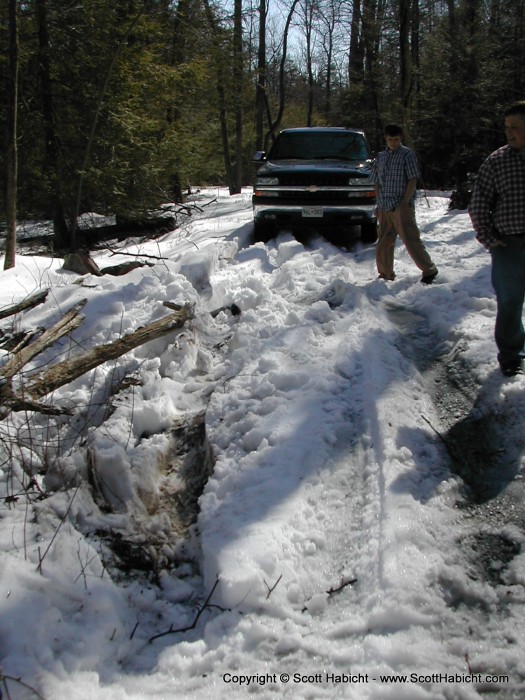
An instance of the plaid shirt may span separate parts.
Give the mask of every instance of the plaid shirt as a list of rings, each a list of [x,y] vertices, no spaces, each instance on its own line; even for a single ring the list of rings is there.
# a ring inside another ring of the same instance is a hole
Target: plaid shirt
[[[421,176],[415,152],[402,144],[397,150],[393,151],[387,149],[379,153],[372,167],[372,181],[380,187],[377,203],[377,209],[381,211],[391,211],[395,209],[404,197],[408,181]],[[411,200],[415,200],[415,194]]]
[[[525,235],[525,161],[520,152],[507,145],[493,152],[482,165],[479,171],[469,207],[469,212],[478,241],[489,249],[505,235]]]

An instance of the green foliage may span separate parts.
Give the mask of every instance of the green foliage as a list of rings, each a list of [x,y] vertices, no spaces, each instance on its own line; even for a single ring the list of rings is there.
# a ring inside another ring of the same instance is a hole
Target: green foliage
[[[191,55],[187,61],[174,63],[173,39],[174,11],[167,3],[152,3],[94,0],[87,3],[72,3],[67,0],[45,0],[47,15],[46,30],[49,35],[49,77],[51,82],[52,122],[56,160],[51,163],[49,144],[49,115],[45,112],[38,25],[34,6],[21,15],[24,53],[20,74],[22,99],[19,110],[19,197],[21,215],[52,216],[58,198],[67,219],[74,217],[80,180],[82,197],[79,211],[95,210],[137,216],[175,197],[178,183],[224,180],[216,110],[213,98],[213,65],[210,59],[210,39],[206,32],[195,33],[200,23],[193,12],[194,23],[188,30]],[[3,104],[0,119],[5,119]]]

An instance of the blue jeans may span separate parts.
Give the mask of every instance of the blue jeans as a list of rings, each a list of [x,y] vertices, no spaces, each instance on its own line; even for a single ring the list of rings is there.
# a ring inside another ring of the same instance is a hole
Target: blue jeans
[[[498,350],[498,361],[514,360],[523,352],[525,341],[525,333],[523,325],[522,314],[525,297],[525,235],[523,236],[509,236],[505,239],[508,243],[507,247],[497,246],[491,250],[492,260],[492,284],[497,298],[497,312],[495,328],[495,339]]]

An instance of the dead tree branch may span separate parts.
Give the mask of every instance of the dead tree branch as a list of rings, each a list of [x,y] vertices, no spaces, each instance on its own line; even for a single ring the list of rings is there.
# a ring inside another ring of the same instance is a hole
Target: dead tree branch
[[[23,311],[34,307],[44,302],[46,299],[50,289],[46,289],[30,296],[14,305],[0,310],[0,319],[2,319]]]
[[[43,333],[39,338],[17,352],[13,356],[9,361],[0,368],[0,375],[7,379],[11,378],[24,366],[35,357],[55,343],[59,339],[79,326],[85,318],[79,314],[81,310],[88,301],[83,299],[73,307],[51,328]]]
[[[58,363],[39,373],[37,377],[32,379],[26,389],[30,396],[34,398],[40,398],[74,380],[104,362],[115,359],[135,348],[147,342],[161,337],[181,328],[193,315],[193,307],[187,306],[178,311],[139,329],[112,343],[96,347],[74,358]]]
[[[208,609],[210,601],[219,583],[219,579],[217,579],[205,601],[203,605],[198,611],[194,619],[192,624],[184,628],[173,629],[173,626],[170,626],[170,629],[166,631],[153,636],[148,640],[150,644],[155,640],[168,635],[180,633],[184,633],[191,630],[195,628],[204,610]]]
[[[340,585],[336,587],[332,587],[327,591],[325,592],[329,595],[334,595],[334,594],[339,592],[345,588],[347,586],[355,584],[357,582],[357,578],[353,578],[348,580],[343,580]]]
[[[78,327],[85,318],[79,314],[87,300],[83,299],[67,312],[54,326],[28,344],[23,344],[0,369],[0,418],[4,418],[10,411],[33,411],[51,415],[72,414],[69,410],[41,403],[37,400],[81,376],[90,370],[103,363],[117,358],[147,342],[164,336],[183,327],[187,320],[193,317],[193,307],[173,305],[174,313],[151,323],[112,343],[93,348],[73,358],[55,364],[31,376],[28,381],[14,392],[12,379],[24,366],[58,340]]]
[[[264,583],[268,591],[266,598],[267,599],[269,599],[272,593],[275,589],[281,580],[282,578],[282,573],[278,578],[273,586],[271,588],[264,580]]]
[[[0,699],[3,697],[2,692],[2,687],[4,688],[7,699],[11,698],[10,692],[8,686],[7,681],[18,684],[20,686],[24,689],[30,692],[36,698],[40,700],[46,700],[36,689],[22,681],[21,678],[3,674],[0,669]]]

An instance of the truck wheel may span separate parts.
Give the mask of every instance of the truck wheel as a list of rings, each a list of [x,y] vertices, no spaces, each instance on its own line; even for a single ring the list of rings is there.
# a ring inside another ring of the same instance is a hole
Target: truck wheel
[[[378,237],[377,222],[368,222],[361,224],[361,240],[365,243],[372,243],[376,242]]]
[[[275,236],[275,228],[271,223],[254,220],[254,236],[255,242],[263,242],[265,243]]]

